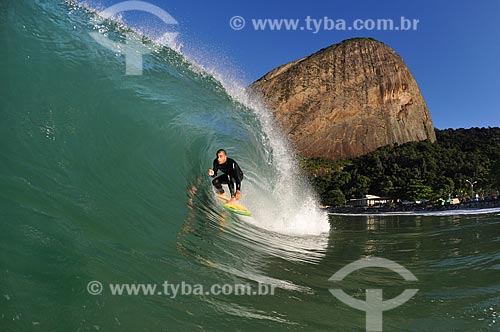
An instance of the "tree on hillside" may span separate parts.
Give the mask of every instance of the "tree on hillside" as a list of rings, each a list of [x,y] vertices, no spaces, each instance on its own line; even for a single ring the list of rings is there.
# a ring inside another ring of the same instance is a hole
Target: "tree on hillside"
[[[436,130],[437,142],[433,143],[428,141],[410,142],[400,145],[386,146],[360,157],[339,161],[331,161],[324,159],[304,159],[304,167],[321,197],[333,197],[333,190],[339,190],[348,198],[360,198],[367,193],[403,199],[431,199],[446,198],[450,195],[468,199],[471,194],[471,185],[466,181],[477,181],[473,191],[487,195],[500,190],[500,128],[472,128],[470,129],[458,129]]]
[[[413,201],[416,201],[424,199],[432,199],[433,197],[433,191],[431,187],[427,185],[424,185],[422,180],[411,180],[406,188],[406,198]]]
[[[493,189],[500,190],[500,159],[496,161],[491,165],[490,175],[492,182]]]
[[[343,193],[340,189],[334,189],[329,191],[322,197],[322,201],[324,205],[333,206],[342,206],[346,204],[346,199]]]

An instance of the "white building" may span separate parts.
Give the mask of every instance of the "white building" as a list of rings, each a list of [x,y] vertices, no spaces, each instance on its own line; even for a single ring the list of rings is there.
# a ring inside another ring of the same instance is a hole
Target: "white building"
[[[370,207],[378,205],[387,204],[392,202],[391,198],[384,197],[380,197],[375,195],[370,195],[368,194],[363,196],[363,198],[357,199],[352,199],[348,201],[348,204],[353,207]]]

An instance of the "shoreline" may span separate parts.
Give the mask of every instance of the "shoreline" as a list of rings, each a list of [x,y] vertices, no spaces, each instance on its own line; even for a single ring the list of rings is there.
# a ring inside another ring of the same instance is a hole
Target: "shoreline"
[[[357,208],[351,207],[347,207],[325,208],[325,209],[329,215],[361,216],[362,215],[432,215],[439,214],[443,215],[462,214],[476,214],[500,212],[500,200],[496,200],[482,201],[440,206],[434,205],[391,206],[373,207],[361,207]]]

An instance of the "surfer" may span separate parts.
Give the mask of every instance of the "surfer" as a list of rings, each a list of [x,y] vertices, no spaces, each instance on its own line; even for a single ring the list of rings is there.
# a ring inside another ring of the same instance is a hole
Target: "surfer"
[[[241,199],[241,182],[243,178],[243,173],[236,161],[232,159],[227,157],[227,152],[223,149],[219,149],[216,153],[216,158],[213,162],[213,168],[208,170],[208,175],[212,177],[216,177],[212,182],[216,190],[218,195],[222,196],[225,193],[222,187],[222,184],[227,184],[231,195],[231,200],[227,203],[233,203],[237,200]],[[224,173],[216,178],[218,170],[220,170]]]

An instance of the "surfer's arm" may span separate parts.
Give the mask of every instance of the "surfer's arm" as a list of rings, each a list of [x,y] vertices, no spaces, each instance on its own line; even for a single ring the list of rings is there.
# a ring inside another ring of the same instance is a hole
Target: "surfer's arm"
[[[218,172],[216,161],[215,159],[213,163],[213,168],[211,170],[213,171],[213,175],[210,176],[215,177],[217,176],[217,170]],[[209,169],[209,173],[211,173],[210,171]]]
[[[241,189],[241,179],[240,175],[242,172],[239,167],[239,165],[235,162],[233,160],[233,174],[236,186],[236,190],[238,193]]]

